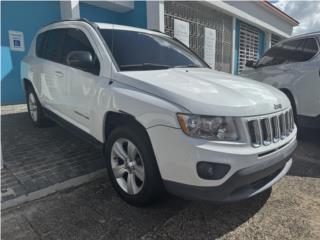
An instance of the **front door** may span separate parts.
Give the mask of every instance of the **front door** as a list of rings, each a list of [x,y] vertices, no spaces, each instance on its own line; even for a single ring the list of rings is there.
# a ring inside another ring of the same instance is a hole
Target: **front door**
[[[85,30],[81,30],[76,28],[68,28],[66,31],[62,54],[62,62],[68,70],[66,72],[67,83],[65,88],[66,94],[65,99],[67,106],[67,116],[73,120],[75,125],[77,125],[83,130],[89,132],[90,126],[96,111],[94,108],[94,101],[96,98],[98,81],[102,79],[99,77],[100,69],[100,62],[97,56],[96,51],[93,46],[92,42],[90,42],[89,37],[85,34]],[[70,61],[67,60],[73,52],[78,52],[80,51],[90,53],[92,57],[93,63],[91,67],[83,67],[71,66]]]

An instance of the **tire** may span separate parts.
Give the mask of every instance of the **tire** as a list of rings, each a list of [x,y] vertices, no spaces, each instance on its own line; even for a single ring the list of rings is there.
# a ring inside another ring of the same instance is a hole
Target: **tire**
[[[112,131],[105,145],[104,152],[109,178],[116,191],[122,199],[131,205],[140,207],[149,205],[153,203],[161,197],[164,188],[149,138],[145,130],[136,124],[131,124],[118,127]]]
[[[27,90],[26,98],[29,116],[34,125],[38,127],[46,126],[48,124],[48,120],[45,117],[43,111],[43,109],[33,88],[31,87],[30,86]]]

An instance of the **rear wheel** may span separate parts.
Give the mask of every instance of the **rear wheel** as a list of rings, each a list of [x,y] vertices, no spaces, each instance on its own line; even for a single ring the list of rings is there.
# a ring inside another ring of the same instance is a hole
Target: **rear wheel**
[[[48,122],[43,113],[43,110],[41,105],[34,90],[30,87],[27,91],[27,105],[30,118],[32,120],[33,124],[39,127],[42,126],[46,125]]]
[[[115,189],[122,199],[134,206],[144,206],[153,203],[163,192],[162,182],[151,145],[147,135],[144,130],[134,124],[119,127],[112,131],[105,146],[105,156],[107,163],[108,175]]]

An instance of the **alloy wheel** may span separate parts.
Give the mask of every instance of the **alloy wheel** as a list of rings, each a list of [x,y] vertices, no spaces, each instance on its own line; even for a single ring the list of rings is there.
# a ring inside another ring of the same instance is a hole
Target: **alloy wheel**
[[[114,142],[112,147],[111,154],[111,165],[114,176],[118,184],[122,190],[131,195],[136,195],[141,191],[144,184],[145,178],[145,170],[143,160],[136,146],[129,140],[124,138],[121,138]]]

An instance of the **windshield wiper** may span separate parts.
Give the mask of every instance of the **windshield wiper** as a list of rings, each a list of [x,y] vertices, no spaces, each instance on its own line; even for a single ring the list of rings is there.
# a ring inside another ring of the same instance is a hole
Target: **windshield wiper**
[[[150,69],[167,69],[171,67],[167,65],[166,65],[150,63],[144,63],[140,64],[134,64],[120,65],[120,67],[121,69],[132,70]]]
[[[194,64],[188,64],[186,65],[179,65],[172,67],[175,68],[201,68],[202,66]]]

